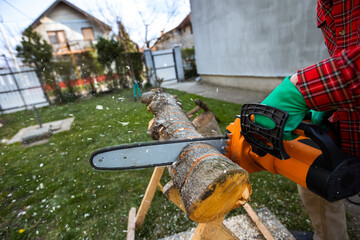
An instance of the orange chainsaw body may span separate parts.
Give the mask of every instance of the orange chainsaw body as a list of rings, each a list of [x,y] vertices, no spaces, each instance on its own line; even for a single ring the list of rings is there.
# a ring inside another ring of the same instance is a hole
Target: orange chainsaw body
[[[228,138],[226,150],[226,156],[250,173],[266,170],[274,174],[279,174],[308,189],[320,196],[329,201],[336,201],[357,194],[360,190],[360,158],[355,156],[350,155],[341,151],[330,137],[327,132],[317,126],[310,123],[303,122],[292,132],[298,136],[293,140],[287,141],[283,140],[283,133],[285,124],[288,118],[288,113],[276,108],[260,104],[244,104],[241,110],[241,115],[237,116],[236,120],[226,128]],[[274,122],[274,126],[270,127],[264,127],[256,123],[255,118],[258,115],[262,115]]]
[[[305,144],[299,141],[307,138],[301,136],[294,140],[290,141],[284,141],[284,146],[287,153],[289,154],[290,158],[285,160],[281,160],[269,154],[262,157],[253,152],[250,144],[246,142],[245,138],[241,133],[241,127],[240,120],[238,117],[233,124],[232,122],[227,128],[231,133],[228,134],[230,140],[226,156],[250,173],[266,170],[274,174],[279,174],[284,176],[306,188],[306,179],[308,171],[315,159],[321,155],[321,150]]]

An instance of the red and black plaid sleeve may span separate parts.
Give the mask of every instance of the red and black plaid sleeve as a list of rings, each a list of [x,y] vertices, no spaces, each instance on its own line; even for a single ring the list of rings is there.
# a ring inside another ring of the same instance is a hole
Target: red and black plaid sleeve
[[[323,35],[331,57],[304,69],[298,71],[298,76],[301,92],[310,109],[321,111],[336,110],[333,119],[340,123],[341,144],[342,150],[356,156],[360,156],[360,73],[360,29],[359,23],[360,19],[360,4],[359,0],[336,0],[330,1],[318,0],[317,19],[318,27],[322,29]]]
[[[359,111],[360,105],[360,82],[359,78],[360,60],[360,46],[348,51],[345,50],[336,56],[329,58],[302,70],[298,70],[298,75],[300,87],[305,100],[310,108],[320,111],[336,110],[339,109],[351,111]]]

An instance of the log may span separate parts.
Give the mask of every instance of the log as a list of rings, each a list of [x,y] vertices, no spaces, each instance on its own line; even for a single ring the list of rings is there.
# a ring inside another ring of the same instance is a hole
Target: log
[[[244,200],[242,196],[245,190],[249,188],[248,175],[246,171],[217,151],[215,148],[208,144],[199,142],[200,143],[192,143],[186,146],[179,155],[178,159],[170,168],[170,174],[173,181],[176,186],[180,191],[181,198],[184,204],[186,212],[191,220],[199,223],[211,221],[226,215],[230,211],[238,206],[237,203],[240,200]]]
[[[211,146],[202,142],[198,143],[192,143],[185,147],[179,155],[177,161],[168,169],[174,185],[180,194],[182,204],[189,218],[194,221],[200,223],[210,222],[223,217],[231,210],[239,206],[239,203],[245,203],[250,196],[251,190],[248,177],[248,173],[238,165],[234,163]],[[148,108],[153,114],[154,118],[150,124],[149,133],[153,139],[177,139],[200,138],[203,136],[196,129],[196,127],[191,123],[182,109],[179,100],[175,97],[162,91],[160,88],[142,95],[141,102],[147,104]]]
[[[206,104],[207,103],[205,103],[199,99],[195,99],[195,101],[194,101],[197,106],[188,112],[187,113],[188,118],[192,118],[193,114],[194,114],[202,109],[203,109],[205,113],[210,112],[211,112],[211,111]],[[215,115],[214,116],[217,122],[221,122]]]
[[[199,115],[194,119],[192,123],[193,123],[197,130],[202,136],[207,137],[215,136],[219,136],[223,135],[217,123],[215,115],[210,111],[208,111]]]
[[[175,95],[175,97],[169,94],[165,93],[160,89],[156,89],[156,90],[149,92],[143,94],[141,98],[141,102],[147,104],[147,108],[154,115],[154,119],[150,122],[151,126],[149,126],[149,133],[152,138],[156,140],[163,139],[168,139],[166,140],[175,139],[202,138],[202,134],[198,133],[194,125],[188,120],[186,113],[182,110],[181,105],[179,101]]]

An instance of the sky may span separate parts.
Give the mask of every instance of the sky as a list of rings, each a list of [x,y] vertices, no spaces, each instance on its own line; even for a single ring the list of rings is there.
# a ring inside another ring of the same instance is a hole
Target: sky
[[[73,4],[109,25],[116,31],[116,17],[120,18],[129,34],[131,39],[137,43],[141,47],[145,45],[145,28],[144,24],[148,25],[148,39],[155,39],[160,36],[162,29],[166,32],[177,26],[190,12],[190,5],[189,0],[68,0]],[[20,43],[22,31],[41,15],[45,10],[53,4],[56,0],[0,0],[0,21],[7,35],[9,43],[15,54],[15,47]],[[2,34],[0,34],[0,55],[4,54],[11,57],[6,47]],[[175,9],[175,14],[169,13],[170,9]]]

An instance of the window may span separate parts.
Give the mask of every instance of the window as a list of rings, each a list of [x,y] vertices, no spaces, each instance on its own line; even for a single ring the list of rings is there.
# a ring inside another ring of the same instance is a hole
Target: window
[[[93,29],[91,28],[82,28],[83,38],[84,36],[84,41],[91,41],[95,40],[94,35]]]
[[[48,34],[51,44],[55,44],[64,43],[66,42],[66,38],[65,33],[62,29],[61,31],[49,31]]]

